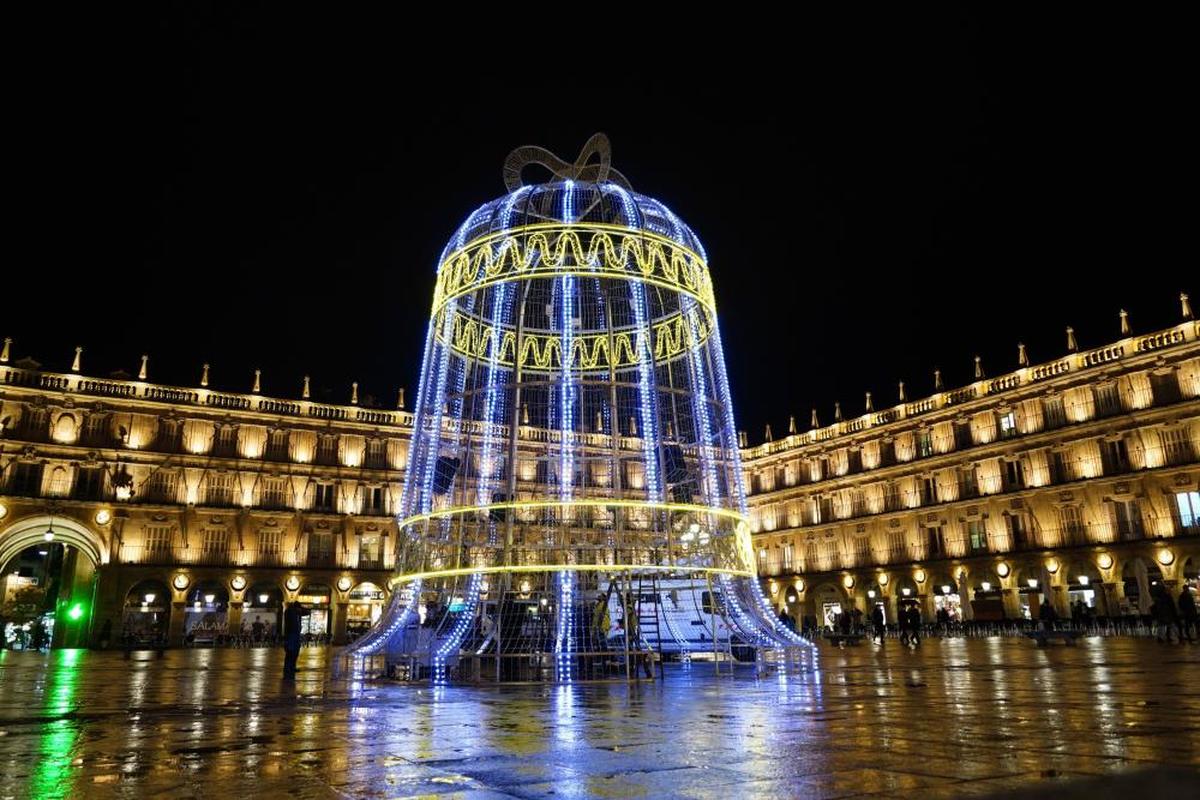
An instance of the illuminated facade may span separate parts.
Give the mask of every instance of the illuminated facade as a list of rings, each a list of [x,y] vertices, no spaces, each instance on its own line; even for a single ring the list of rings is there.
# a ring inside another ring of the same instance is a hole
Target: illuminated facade
[[[146,361],[136,379],[91,378],[82,373],[79,353],[70,373],[46,372],[30,361],[13,362],[7,341],[0,362],[0,566],[6,566],[5,591],[56,576],[38,575],[39,557],[64,557],[58,607],[86,609],[76,620],[56,614],[55,643],[116,642],[127,629],[147,638],[163,636],[169,644],[210,639],[215,633],[271,636],[283,603],[302,597],[318,611],[307,623],[312,633],[340,643],[364,629],[381,613],[395,543],[395,521],[412,416],[404,411],[321,404],[306,399],[288,400],[261,396],[256,381],[251,394],[210,391],[206,366],[198,388],[170,387],[148,382]]]
[[[824,626],[840,610],[883,604],[886,618],[895,621],[898,600],[915,599],[928,620],[944,607],[953,619],[1035,618],[1047,598],[1062,616],[1080,599],[1105,617],[1147,612],[1150,584],[1160,579],[1177,594],[1183,580],[1195,585],[1200,549],[1200,331],[1183,296],[1183,324],[1147,335],[1132,335],[1122,313],[1122,339],[1099,349],[1078,352],[1068,330],[1070,353],[1051,362],[1029,366],[1022,345],[1017,372],[986,379],[977,362],[975,383],[911,402],[903,399],[895,406],[867,413],[797,434],[743,449],[756,556],[764,587],[777,608]]]
[[[399,556],[392,600],[382,623],[353,647],[356,655],[386,654],[388,662],[443,681],[451,671],[472,679],[547,679],[566,682],[633,657],[642,660],[667,625],[656,606],[662,580],[686,594],[707,591],[739,643],[754,645],[800,643],[779,623],[757,587],[735,434],[712,289],[702,245],[690,229],[660,202],[636,193],[607,163],[607,141],[597,135],[574,166],[534,147],[515,151],[505,171],[510,193],[473,211],[448,244],[439,266],[416,408],[408,479],[399,510]],[[548,166],[556,177],[550,183],[522,185],[521,170],[531,162]],[[543,446],[536,452],[521,453],[522,430],[536,433]],[[597,616],[619,607],[606,626]]]

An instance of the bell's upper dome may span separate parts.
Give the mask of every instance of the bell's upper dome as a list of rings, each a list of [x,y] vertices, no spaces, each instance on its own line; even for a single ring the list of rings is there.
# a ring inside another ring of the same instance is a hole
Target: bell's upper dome
[[[656,234],[669,239],[706,259],[702,244],[694,232],[665,205],[659,201],[627,189],[613,182],[596,183],[567,180],[559,180],[547,183],[523,186],[505,196],[484,204],[467,217],[443,251],[439,264],[451,253],[479,237],[536,224],[557,223],[588,223],[609,225]]]

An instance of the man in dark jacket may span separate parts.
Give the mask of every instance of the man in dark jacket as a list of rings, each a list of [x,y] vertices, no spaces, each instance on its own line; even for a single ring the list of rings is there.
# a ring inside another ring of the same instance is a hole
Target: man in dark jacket
[[[1153,614],[1157,623],[1156,640],[1170,644],[1172,630],[1175,631],[1177,642],[1182,643],[1182,635],[1179,623],[1179,617],[1175,602],[1169,590],[1160,582],[1155,581],[1151,587],[1151,595],[1153,599]]]
[[[285,657],[283,674],[284,680],[294,680],[296,672],[296,664],[301,646],[301,618],[310,615],[310,610],[298,602],[290,603],[284,613],[283,630],[283,644],[285,652]]]
[[[1195,599],[1189,586],[1185,582],[1178,600],[1181,633],[1187,635],[1189,642],[1195,642],[1197,633],[1200,633],[1198,629],[1198,613]]]
[[[882,604],[877,603],[872,609],[870,618],[872,623],[874,636],[882,646],[884,642],[886,631],[883,608]]]

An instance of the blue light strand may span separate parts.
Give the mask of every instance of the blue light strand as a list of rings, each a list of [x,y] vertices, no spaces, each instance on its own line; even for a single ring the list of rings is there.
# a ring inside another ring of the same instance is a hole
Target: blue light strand
[[[421,498],[418,513],[424,513],[433,509],[432,488],[437,468],[437,461],[441,439],[444,432],[442,421],[446,404],[447,374],[452,348],[447,345],[435,344],[434,349],[438,363],[433,395],[433,401],[428,412],[431,418],[428,433],[431,443],[425,455],[426,462],[422,475]],[[453,322],[458,310],[458,300],[452,300],[448,305],[448,312],[445,316],[444,327],[441,338],[442,342],[451,342]],[[413,432],[417,437],[426,432],[424,428]]]
[[[661,502],[663,493],[657,461],[658,424],[657,411],[657,396],[650,331],[648,321],[645,285],[637,281],[630,281],[631,303],[634,313],[636,329],[635,341],[639,352],[637,361],[640,420],[646,483],[649,501]]]
[[[387,611],[375,624],[370,631],[347,648],[347,655],[358,657],[378,653],[381,649],[389,644],[395,634],[407,627],[415,614],[423,583],[419,578],[411,584],[411,596],[408,603],[404,603],[401,590],[395,590]]]
[[[571,500],[574,488],[574,425],[575,386],[569,367],[574,328],[575,277],[565,274],[561,279],[559,301],[561,317],[562,355],[563,368],[558,386],[559,400],[560,461],[560,498],[565,502]],[[563,571],[558,574],[557,634],[555,643],[556,671],[559,682],[570,683],[572,678],[572,664],[573,636],[572,625],[574,598],[574,580],[572,571]],[[562,215],[562,221],[569,224],[574,221],[574,182],[569,180],[564,184]],[[567,519],[560,519],[560,524],[567,525]]]
[[[558,573],[558,600],[555,651],[556,659],[556,678],[561,683],[569,683],[573,682],[574,622],[575,592],[575,572],[570,570],[565,570]]]
[[[758,623],[754,627],[774,641],[780,641],[788,645],[813,647],[812,643],[795,633],[780,623],[757,581],[743,579],[747,593],[758,610]],[[736,430],[719,326],[715,318],[709,341],[713,351],[713,365],[725,418],[725,428],[731,437]],[[733,477],[734,495],[733,499],[737,504],[738,510],[744,515],[748,513],[740,460],[740,452],[734,442],[724,449],[730,462],[729,467]],[[736,614],[744,616],[750,612],[741,608],[741,604],[731,596],[731,603],[736,609]],[[722,583],[730,587],[733,583],[728,576],[721,576]]]
[[[477,572],[470,575],[463,609],[458,614],[450,633],[435,650],[432,667],[432,680],[435,685],[443,685],[447,684],[446,665],[448,657],[459,650],[475,619],[475,613],[479,602],[482,573]]]

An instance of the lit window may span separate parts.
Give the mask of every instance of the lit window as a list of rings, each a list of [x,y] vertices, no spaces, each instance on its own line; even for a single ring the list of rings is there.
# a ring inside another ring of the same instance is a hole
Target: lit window
[[[1181,524],[1185,527],[1189,527],[1200,525],[1200,492],[1196,491],[1176,493],[1176,499],[1180,515]]]
[[[1002,437],[1008,437],[1016,434],[1015,412],[1010,411],[1000,417],[1000,431]]]

